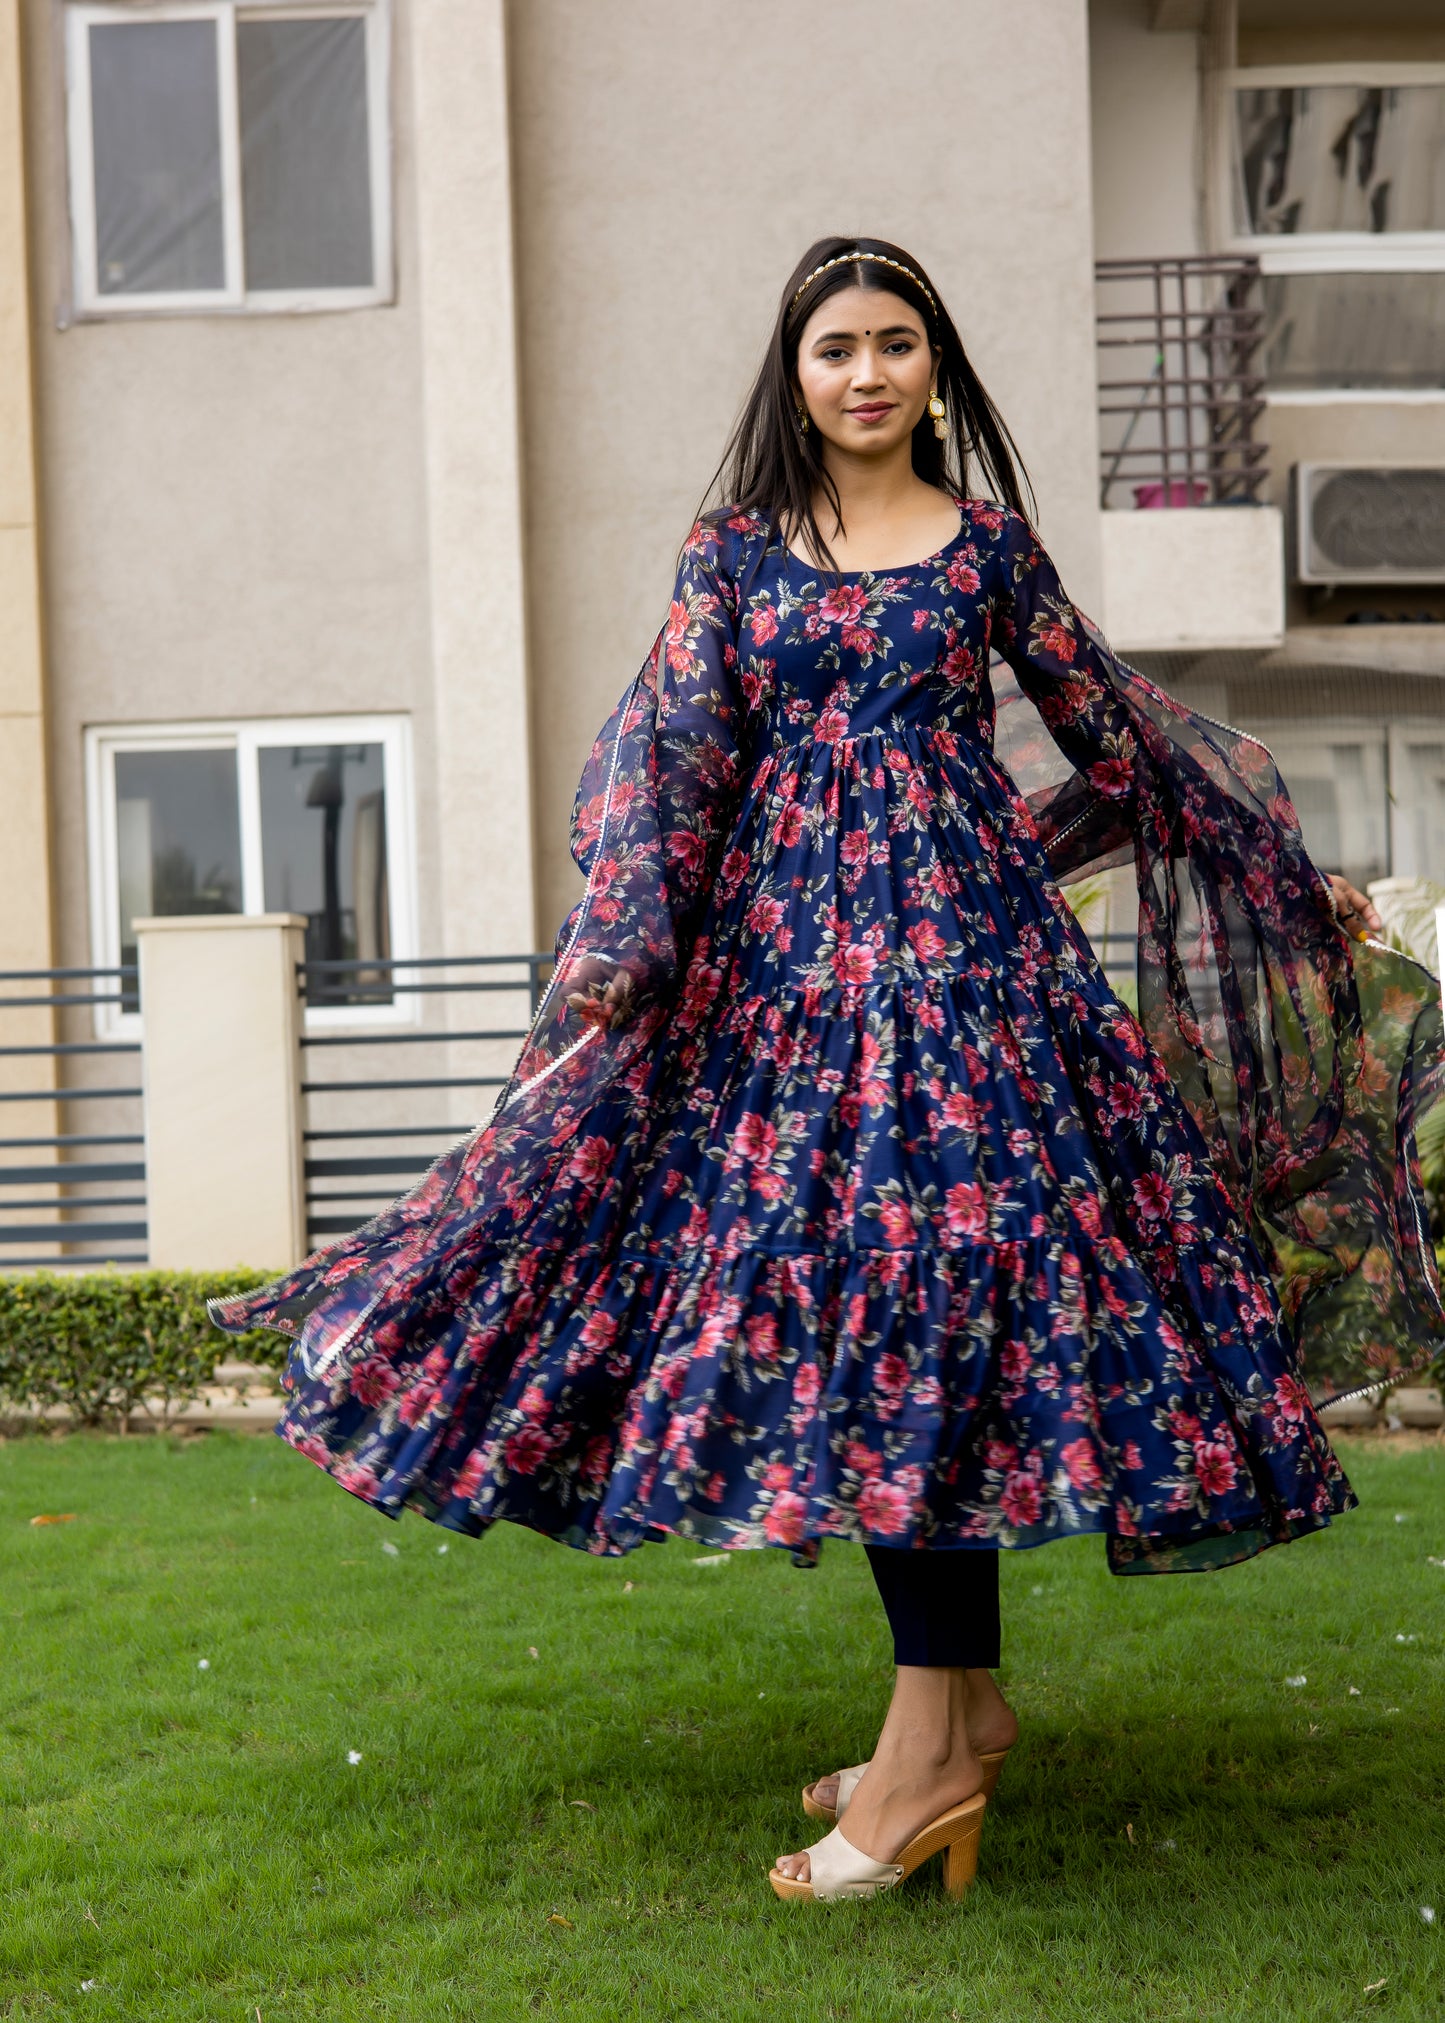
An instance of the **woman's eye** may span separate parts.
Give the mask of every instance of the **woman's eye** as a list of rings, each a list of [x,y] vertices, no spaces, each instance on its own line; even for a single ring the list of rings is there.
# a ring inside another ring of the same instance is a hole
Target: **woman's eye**
[[[910,340],[900,339],[891,342],[886,348],[888,352],[898,355],[906,355],[914,348]]]

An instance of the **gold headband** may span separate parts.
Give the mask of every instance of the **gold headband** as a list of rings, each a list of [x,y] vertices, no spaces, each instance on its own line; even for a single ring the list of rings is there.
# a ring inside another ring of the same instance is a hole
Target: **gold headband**
[[[850,265],[865,261],[884,265],[904,275],[912,281],[924,295],[936,314],[939,307],[930,290],[912,269],[888,256],[857,250],[833,257],[810,272],[795,293],[789,305],[790,313],[811,284],[821,275],[840,265]]]

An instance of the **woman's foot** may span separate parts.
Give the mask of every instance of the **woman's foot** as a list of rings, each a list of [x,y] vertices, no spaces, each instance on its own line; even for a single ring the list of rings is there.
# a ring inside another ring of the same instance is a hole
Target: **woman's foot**
[[[846,1818],[846,1840],[876,1861],[890,1862],[931,1820],[980,1790],[984,1775],[978,1751],[1011,1747],[1018,1725],[988,1673],[946,1668],[899,1667],[895,1689],[874,1756],[852,1796]],[[780,1857],[776,1865],[782,1874],[803,1882],[810,1878],[809,1854],[805,1851]],[[829,1785],[836,1797],[836,1777],[822,1781],[815,1795],[826,1803]]]
[[[966,1688],[958,1732],[950,1735],[955,1750],[970,1745],[977,1755],[1007,1750],[1014,1745],[1018,1734],[1017,1720],[989,1671],[969,1668],[964,1674]],[[836,1813],[839,1772],[816,1781],[811,1795],[827,1813]]]

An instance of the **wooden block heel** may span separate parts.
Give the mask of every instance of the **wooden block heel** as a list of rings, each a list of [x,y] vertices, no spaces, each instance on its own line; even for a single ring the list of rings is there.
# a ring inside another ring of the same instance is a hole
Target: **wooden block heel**
[[[981,1811],[967,1832],[947,1845],[944,1851],[944,1881],[947,1894],[955,1900],[962,1899],[976,1879],[983,1815]]]

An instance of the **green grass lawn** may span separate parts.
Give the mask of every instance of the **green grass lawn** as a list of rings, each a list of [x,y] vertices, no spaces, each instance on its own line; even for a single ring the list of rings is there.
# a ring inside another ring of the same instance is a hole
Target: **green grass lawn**
[[[1445,1452],[1345,1451],[1365,1507],[1325,1534],[1214,1576],[1112,1580],[1096,1540],[1004,1557],[1005,1680],[1025,1727],[985,1830],[979,1884],[960,1907],[943,1896],[936,1863],[888,1900],[825,1907],[776,1903],[764,1879],[772,1855],[815,1837],[796,1805],[800,1783],[867,1752],[887,1694],[887,1642],[861,1552],[834,1546],[811,1573],[770,1552],[704,1567],[678,1542],[600,1563],[505,1526],[480,1543],[376,1517],[275,1441],[214,1436],[191,1440],[28,1439],[0,1447],[0,2017],[434,2022],[438,2019],[945,2019],[984,2023],[1445,2017],[1445,1566]],[[68,1510],[77,1522],[35,1529],[31,1515]]]

